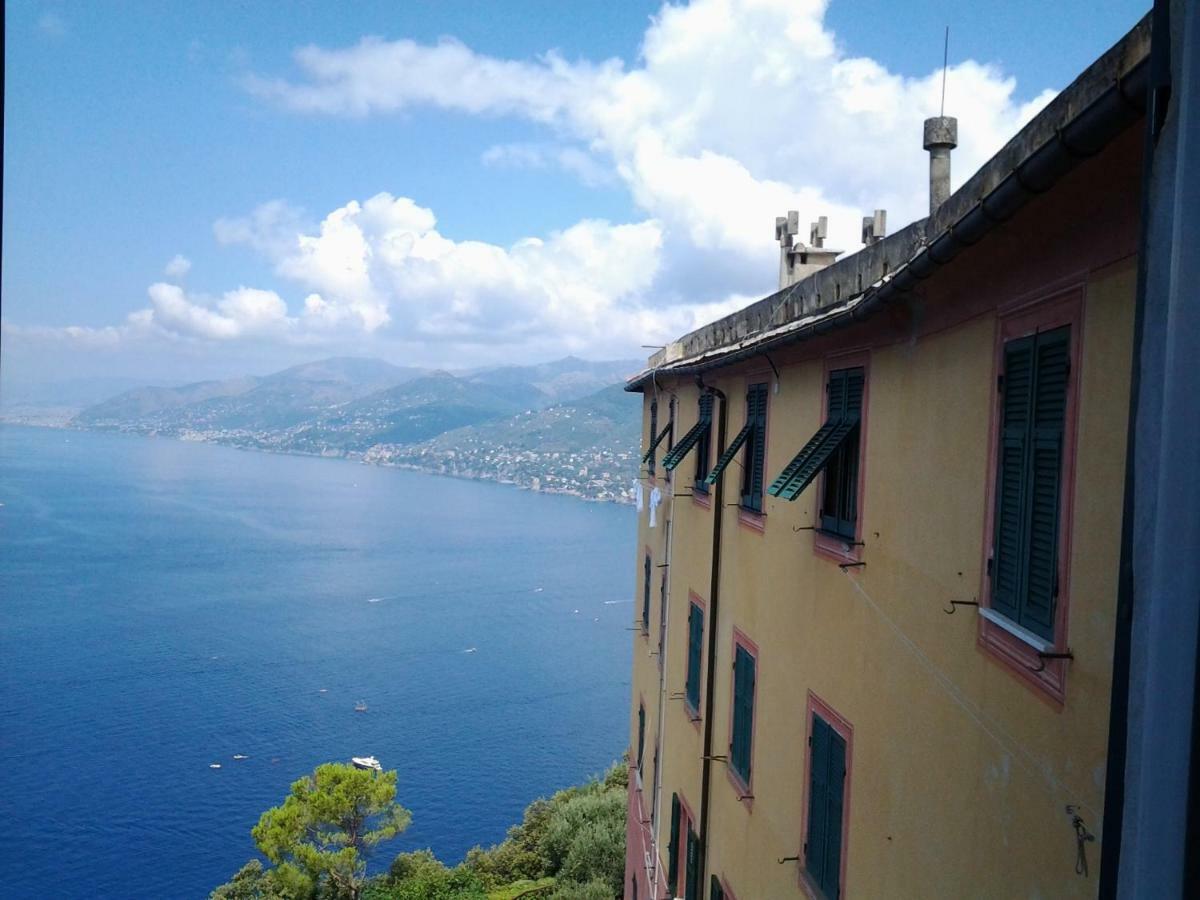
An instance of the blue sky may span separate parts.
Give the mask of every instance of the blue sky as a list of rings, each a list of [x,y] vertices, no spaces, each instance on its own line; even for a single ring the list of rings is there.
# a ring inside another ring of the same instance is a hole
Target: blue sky
[[[951,25],[949,112],[961,118],[954,182],[960,183],[1053,95],[1139,19],[1143,4],[1123,2],[853,2],[702,0],[686,8],[576,1],[569,3],[7,3],[3,289],[4,377],[37,378],[119,374],[163,381],[254,371],[337,352],[378,355],[403,363],[456,366],[579,355],[628,357],[771,290],[774,274],[773,215],[798,207],[803,219],[829,214],[835,243],[853,252],[858,214],[886,205],[893,228],[921,214],[924,186],[919,120],[935,112],[943,27]]]

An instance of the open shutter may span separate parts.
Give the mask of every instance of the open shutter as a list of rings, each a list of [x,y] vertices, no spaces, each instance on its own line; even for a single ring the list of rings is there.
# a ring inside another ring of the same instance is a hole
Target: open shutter
[[[1026,573],[1027,587],[1019,624],[1052,641],[1057,588],[1058,524],[1059,517],[1063,435],[1067,400],[1067,386],[1069,371],[1069,329],[1062,328],[1038,335],[1032,409],[1032,445],[1030,455],[1030,473],[1027,483],[1029,510],[1028,528],[1029,544]]]
[[[714,484],[746,441],[753,428],[753,424],[748,422],[736,436],[722,454],[705,480],[709,484]]]
[[[1027,488],[1026,462],[1030,437],[1035,338],[1031,336],[1008,342],[1004,348],[1004,364],[1001,431],[999,448],[994,528],[992,608],[1017,622],[1019,617],[1025,562],[1025,516]]]
[[[818,716],[812,718],[812,730],[810,738],[810,769],[809,802],[805,851],[805,868],[816,884],[820,886],[825,883],[829,804],[828,773],[832,728]]]
[[[677,882],[678,860],[678,846],[681,808],[678,795],[673,792],[671,803],[671,814],[668,850],[667,884],[669,893],[674,895]]]

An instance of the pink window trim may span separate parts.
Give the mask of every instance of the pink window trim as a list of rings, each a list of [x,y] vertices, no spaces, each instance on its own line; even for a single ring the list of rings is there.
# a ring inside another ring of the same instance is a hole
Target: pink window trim
[[[750,779],[748,783],[733,769],[732,760],[727,757],[725,769],[728,780],[735,790],[740,802],[744,803],[749,811],[753,809],[753,784],[755,772],[754,753],[756,743],[755,734],[758,722],[757,692],[761,677],[761,661],[759,648],[743,631],[735,626],[733,630],[730,683],[731,687],[729,724],[727,735],[727,754],[731,754],[734,722],[733,705],[736,680],[735,662],[738,646],[743,647],[755,659],[755,680],[752,698],[752,714],[750,744]]]
[[[853,753],[853,725],[809,689],[807,693],[805,760],[801,814],[801,843],[799,851],[799,879],[801,888],[811,900],[819,900],[823,896],[809,880],[805,868],[805,846],[808,840],[808,822],[807,817],[811,779],[811,743],[813,716],[818,715],[842,737],[846,744],[846,774],[843,795],[843,808],[839,881],[841,895],[845,896],[852,779]]]
[[[860,367],[864,368],[864,390],[859,430],[859,463],[858,468],[856,528],[854,542],[862,542],[865,502],[865,490],[866,456],[871,385],[869,349],[857,349],[827,355],[824,360],[821,388],[821,423],[826,422],[828,415],[828,394],[827,387],[831,373],[837,370]],[[814,530],[814,553],[838,563],[861,561],[863,547],[859,546],[847,546],[848,542],[844,538],[820,532],[820,514],[825,485],[825,475],[823,471],[816,483],[813,511],[813,522],[819,530]]]
[[[1084,289],[1080,284],[1055,293],[1023,300],[998,310],[994,351],[993,384],[1003,370],[1003,349],[1006,341],[1063,326],[1070,326],[1070,375],[1064,425],[1063,468],[1061,483],[1058,556],[1059,588],[1054,624],[1054,652],[1067,652],[1070,591],[1070,561],[1076,453],[1077,425],[1083,332]],[[979,617],[978,646],[1060,710],[1065,700],[1067,659],[1040,660],[1036,649],[987,619]],[[990,420],[984,537],[981,568],[982,580],[980,596],[983,608],[991,607],[991,579],[986,572],[993,550],[996,476],[1001,400],[999,391],[994,391]],[[1044,661],[1043,672],[1034,671]]]
[[[705,600],[694,591],[689,590],[688,596],[689,604],[689,612],[692,605],[697,606],[701,612],[703,627],[701,641],[700,676],[700,686],[699,705],[703,709],[705,696],[704,666],[707,655],[705,646],[706,642],[705,637],[708,633],[707,608]],[[693,709],[689,703],[686,694],[687,658],[688,644],[690,640],[690,629],[687,640],[684,644],[684,693],[683,704],[684,710],[693,726],[699,733],[702,720],[700,709]]]
[[[723,893],[726,899],[727,900],[737,900],[736,894],[731,890],[726,879],[723,875],[716,875],[717,879],[721,885]]]

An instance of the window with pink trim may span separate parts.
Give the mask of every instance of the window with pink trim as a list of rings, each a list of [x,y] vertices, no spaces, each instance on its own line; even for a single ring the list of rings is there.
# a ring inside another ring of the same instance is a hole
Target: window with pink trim
[[[758,650],[743,633],[734,629],[732,702],[729,752],[727,769],[742,794],[741,799],[751,799],[753,742],[758,658]]]
[[[1067,635],[1068,565],[1073,484],[1076,393],[1080,337],[1081,293],[1075,290],[1001,317],[996,350],[996,399],[993,410],[991,467],[979,642],[1028,683],[1063,701],[1068,653]]]
[[[842,895],[845,881],[852,740],[853,729],[848,722],[809,691],[807,712],[808,728],[806,762],[806,799],[804,810],[802,860],[802,882],[810,894],[828,898]]]

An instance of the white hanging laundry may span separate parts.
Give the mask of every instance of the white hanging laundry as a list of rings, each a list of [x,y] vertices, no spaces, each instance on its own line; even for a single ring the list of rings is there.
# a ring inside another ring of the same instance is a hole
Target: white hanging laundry
[[[642,483],[640,479],[634,477],[633,482],[633,488],[636,507],[637,511],[640,512],[644,509],[644,491]]]
[[[662,492],[656,485],[652,490],[649,496],[649,527],[652,528],[656,527],[656,510],[662,501]]]

